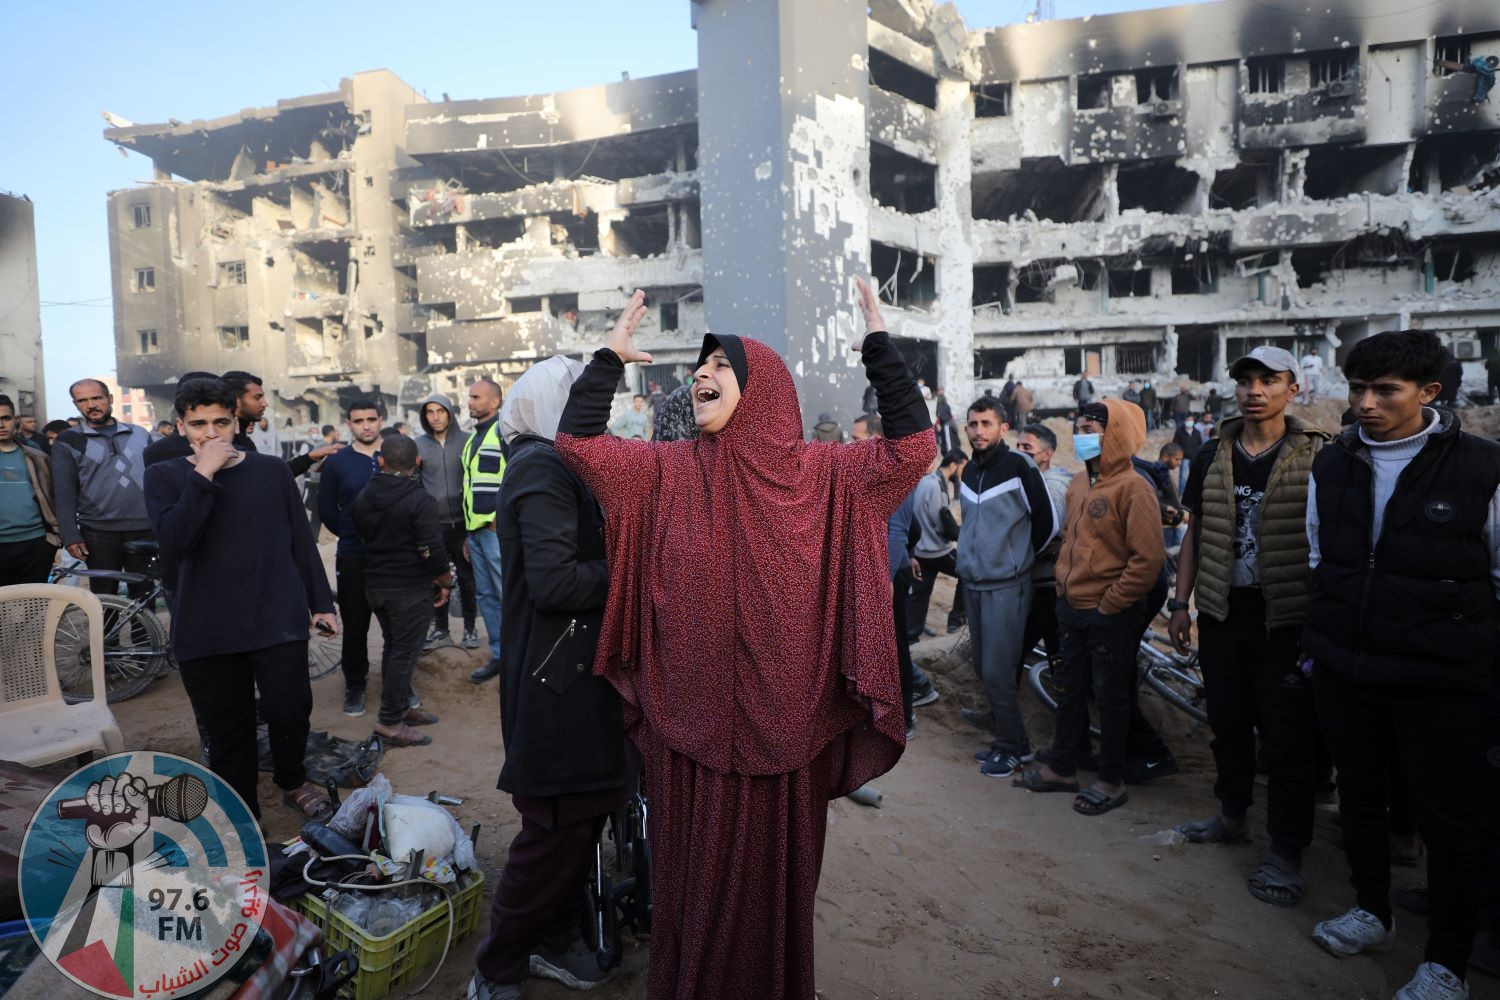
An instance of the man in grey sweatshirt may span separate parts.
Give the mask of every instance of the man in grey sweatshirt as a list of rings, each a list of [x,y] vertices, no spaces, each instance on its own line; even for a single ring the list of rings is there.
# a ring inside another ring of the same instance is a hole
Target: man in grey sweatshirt
[[[921,480],[915,489],[913,517],[921,532],[913,551],[922,575],[914,581],[909,602],[907,639],[911,642],[919,641],[924,631],[931,596],[940,572],[958,579],[956,567],[956,540],[958,525],[951,512],[951,489],[958,482],[967,461],[967,454],[955,449],[941,458],[939,467]],[[959,579],[947,621],[948,633],[955,632],[964,625],[964,600],[962,583]]]
[[[471,434],[460,428],[450,398],[438,392],[422,401],[420,422],[424,432],[417,439],[422,487],[436,499],[444,544],[455,566],[464,626],[462,644],[465,649],[477,649],[481,645],[476,629],[477,606],[473,567],[465,555],[466,534],[463,507],[463,448]],[[429,650],[451,643],[448,616],[452,601],[434,610],[434,622],[424,647]]]
[[[86,378],[71,385],[70,394],[84,422],[59,434],[52,450],[53,491],[60,537],[69,554],[86,562],[90,569],[122,570],[127,566],[126,542],[153,538],[145,506],[143,454],[151,439],[147,429],[116,421],[112,412],[112,395],[101,381]],[[90,586],[95,593],[114,593],[118,588],[117,580],[91,579]],[[143,569],[144,558],[131,556],[131,570]],[[131,585],[132,595],[144,595],[146,585]]]

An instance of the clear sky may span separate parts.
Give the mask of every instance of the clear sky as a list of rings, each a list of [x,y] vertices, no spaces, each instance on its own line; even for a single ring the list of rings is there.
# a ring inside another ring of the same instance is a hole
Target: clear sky
[[[230,8],[165,0],[153,6],[88,0],[57,4],[30,2],[10,5],[4,26],[10,49],[0,64],[0,86],[9,97],[0,109],[0,189],[29,196],[35,204],[48,413],[54,419],[74,414],[66,389],[72,381],[113,368],[113,336],[105,193],[151,178],[150,160],[135,154],[124,157],[102,137],[104,109],[140,124],[217,117],[295,96],[336,89],[340,78],[362,70],[388,68],[436,101],[445,91],[455,100],[563,90],[618,79],[622,70],[639,77],[692,68],[697,63],[689,0],[554,0],[548,3],[369,2],[328,8],[271,0]],[[1022,21],[1036,0],[958,0],[958,7],[973,29]],[[1054,0],[1057,18],[1168,5],[1160,0]]]

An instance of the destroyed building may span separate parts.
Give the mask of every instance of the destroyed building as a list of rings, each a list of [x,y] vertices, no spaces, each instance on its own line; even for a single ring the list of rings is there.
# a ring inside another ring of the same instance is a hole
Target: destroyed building
[[[26,197],[0,191],[0,393],[10,397],[18,415],[29,414],[38,418],[39,426],[46,421],[37,254],[33,203]]]
[[[428,391],[456,392],[479,371],[510,381],[538,357],[597,348],[631,288],[646,288],[652,306],[639,338],[656,360],[629,373],[625,389],[670,388],[687,374],[705,328],[762,336],[783,351],[797,377],[805,414],[856,411],[861,380],[845,349],[855,327],[852,275],[873,273],[899,343],[927,382],[959,402],[1010,370],[1040,390],[1042,406],[1064,406],[1072,375],[1087,369],[1107,391],[1130,377],[1210,382],[1247,347],[1272,342],[1335,364],[1361,336],[1405,326],[1439,331],[1482,385],[1477,360],[1500,355],[1500,101],[1471,103],[1476,77],[1444,66],[1500,51],[1500,9],[1468,0],[1410,10],[1397,0],[1274,7],[1239,0],[975,31],[927,0],[697,0],[700,70],[528,97],[430,102],[387,71],[357,74],[337,90],[215,120],[109,128],[106,139],[152,158],[155,180],[109,196],[119,376],[164,405],[181,370],[242,368],[264,374],[281,417],[329,422],[352,397],[376,393],[408,418]]]

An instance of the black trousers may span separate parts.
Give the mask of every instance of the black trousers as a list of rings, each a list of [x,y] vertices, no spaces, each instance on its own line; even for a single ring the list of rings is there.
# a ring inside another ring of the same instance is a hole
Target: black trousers
[[[36,538],[18,542],[0,542],[0,586],[36,583],[46,583],[55,559],[57,548],[47,541],[43,535]]]
[[[898,632],[898,638],[904,634],[911,642],[919,641],[926,622],[931,596],[940,573],[953,577],[956,582],[953,604],[948,615],[948,625],[950,629],[961,626],[964,620],[963,585],[956,572],[956,552],[951,552],[943,557],[932,559],[917,557],[922,571],[922,579],[912,581],[907,618],[908,628],[905,633]]]
[[[1057,615],[1057,595],[1054,583],[1034,584],[1032,603],[1023,632],[1023,664],[1027,654],[1041,642],[1050,660],[1058,660],[1061,654]]]
[[[1317,723],[1311,685],[1298,667],[1301,626],[1283,626],[1267,632],[1265,599],[1258,588],[1234,588],[1229,593],[1227,621],[1219,622],[1204,614],[1199,619],[1199,647],[1217,775],[1214,791],[1226,818],[1243,819],[1252,803],[1256,772],[1256,737],[1257,731],[1268,774],[1266,794],[1267,828],[1274,852],[1295,860],[1312,841],[1317,780]]]
[[[489,933],[476,952],[476,967],[489,980],[503,984],[523,983],[529,975],[529,958],[539,943],[555,940],[562,945],[579,933],[586,903],[585,887],[594,857],[593,849],[612,806],[606,804],[606,796],[596,795],[598,812],[566,805],[569,799],[584,803],[584,795],[555,799],[512,796],[512,800],[521,816],[521,829],[512,842],[491,904]]]
[[[343,640],[341,666],[347,689],[362,689],[366,686],[369,670],[368,635],[372,612],[365,592],[365,561],[363,557],[337,556],[335,561],[336,583],[336,595],[341,618]]]
[[[80,524],[80,531],[90,554],[85,561],[89,569],[98,569],[144,573],[149,566],[149,557],[126,555],[125,542],[152,539],[155,535],[149,530],[120,531],[96,529]],[[91,591],[97,594],[116,594],[119,586],[115,580],[92,578],[88,581]],[[132,598],[141,597],[148,593],[151,588],[146,584],[130,584],[127,589]]]
[[[267,724],[275,783],[284,790],[294,790],[306,782],[305,757],[313,700],[307,666],[307,643],[304,639],[252,651],[180,661],[182,680],[200,726],[208,735],[209,767],[238,793],[255,816],[260,817],[257,789],[258,760],[256,687],[263,693],[258,712]]]
[[[412,676],[426,636],[432,603],[435,598],[433,587],[427,586],[393,589],[374,589],[367,591],[367,600],[381,628],[383,644],[381,670],[382,690],[378,719],[383,726],[398,726],[408,710]]]
[[[1099,756],[1099,780],[1105,784],[1121,785],[1132,713],[1132,698],[1137,676],[1137,658],[1143,608],[1140,604],[1110,616],[1095,609],[1074,609],[1065,598],[1059,598],[1056,604],[1062,655],[1062,693],[1057,718],[1057,737],[1054,742],[1051,767],[1060,776],[1076,774],[1077,736],[1080,726],[1087,726],[1087,682],[1091,680],[1101,734]]]
[[[443,543],[454,569],[458,587],[458,596],[465,630],[475,630],[477,615],[477,602],[472,564],[463,557],[463,546],[468,534],[463,523],[443,524]],[[434,627],[445,632],[449,630],[449,619],[453,604],[452,600],[440,608],[434,609],[433,622]]]
[[[1500,665],[1498,663],[1491,689],[1481,704],[1482,748],[1475,760],[1478,776],[1475,782],[1479,812],[1479,831],[1481,840],[1483,865],[1480,881],[1480,904],[1493,931],[1500,932]]]
[[[893,617],[903,702],[906,723],[909,728],[914,720],[914,667],[908,643],[901,640],[908,633],[908,612],[910,604],[910,594],[914,583],[909,568],[902,567],[893,577]]]
[[[1463,979],[1476,930],[1480,860],[1474,762],[1483,750],[1480,717],[1481,696],[1462,692],[1434,692],[1410,688],[1374,686],[1353,681],[1328,668],[1314,668],[1313,683],[1317,713],[1337,769],[1344,847],[1358,906],[1388,922],[1391,918],[1387,804],[1387,769],[1392,759],[1401,766],[1416,809],[1417,825],[1428,849],[1429,917],[1425,960],[1441,964]]]

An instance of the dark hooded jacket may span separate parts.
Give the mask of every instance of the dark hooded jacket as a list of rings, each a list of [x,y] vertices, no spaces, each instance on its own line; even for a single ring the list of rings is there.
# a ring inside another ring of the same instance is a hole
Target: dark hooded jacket
[[[621,702],[613,686],[592,671],[608,590],[603,514],[588,487],[561,461],[550,441],[523,434],[513,441],[510,464],[500,489],[496,522],[505,585],[502,596],[505,639],[502,648],[501,721],[506,756],[497,787],[514,795],[546,797],[623,788],[629,778]]]
[[[354,501],[353,519],[364,549],[366,585],[368,589],[399,589],[425,586],[449,571],[449,556],[444,547],[435,502],[414,477],[381,472],[373,476]]]
[[[459,428],[458,416],[448,396],[436,392],[422,401],[420,423],[424,432],[415,439],[422,462],[420,470],[422,486],[436,499],[439,519],[444,524],[462,523],[464,519],[462,499],[463,489],[463,448],[471,434]],[[426,413],[428,403],[439,403],[449,412],[449,425],[443,440],[439,441],[432,431]]]

